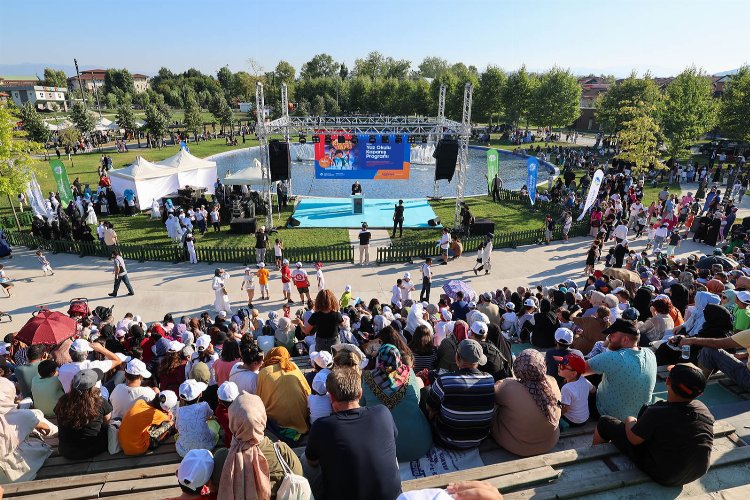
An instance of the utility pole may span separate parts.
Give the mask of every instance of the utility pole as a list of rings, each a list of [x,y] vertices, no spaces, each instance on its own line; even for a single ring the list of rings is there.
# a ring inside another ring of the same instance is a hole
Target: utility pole
[[[74,63],[77,75],[77,77],[79,85],[79,90],[80,90],[84,108],[86,111],[86,100],[85,98],[83,85],[82,83],[78,65],[77,61],[78,60],[74,58]]]

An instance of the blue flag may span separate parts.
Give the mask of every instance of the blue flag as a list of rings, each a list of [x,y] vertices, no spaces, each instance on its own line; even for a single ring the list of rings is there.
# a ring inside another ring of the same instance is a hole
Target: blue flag
[[[529,157],[527,163],[527,175],[526,184],[531,204],[534,205],[536,196],[537,179],[539,164],[537,157]]]

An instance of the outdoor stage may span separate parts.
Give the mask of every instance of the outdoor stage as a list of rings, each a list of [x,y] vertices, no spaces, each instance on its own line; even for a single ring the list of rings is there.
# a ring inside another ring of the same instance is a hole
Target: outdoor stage
[[[299,227],[306,228],[359,228],[365,220],[371,228],[392,228],[393,220],[394,206],[398,203],[398,199],[364,199],[364,214],[353,215],[352,210],[352,200],[347,198],[303,198],[297,206],[293,217],[301,222]],[[425,228],[430,227],[427,221],[437,216],[426,198],[419,199],[404,199],[405,213],[404,228]]]

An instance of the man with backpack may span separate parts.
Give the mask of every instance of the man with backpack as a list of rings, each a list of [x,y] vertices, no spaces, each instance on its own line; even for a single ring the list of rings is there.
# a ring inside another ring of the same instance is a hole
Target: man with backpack
[[[501,346],[505,348],[505,353],[493,343],[487,340],[488,332],[488,325],[481,321],[476,321],[471,325],[470,332],[470,338],[476,341],[481,346],[483,353],[487,358],[487,362],[483,365],[479,365],[478,369],[483,372],[492,375],[495,381],[506,378],[512,377],[512,358],[510,352],[510,347],[504,337],[500,336]]]

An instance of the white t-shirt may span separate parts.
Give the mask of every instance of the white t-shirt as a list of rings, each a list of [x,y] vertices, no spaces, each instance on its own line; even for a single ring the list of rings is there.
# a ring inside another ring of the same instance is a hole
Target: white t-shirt
[[[441,250],[445,250],[446,251],[448,250],[451,238],[450,234],[446,234],[442,235],[440,240],[439,243]]]
[[[116,385],[110,396],[110,402],[113,408],[111,419],[122,418],[137,400],[142,400],[147,402],[151,401],[155,398],[156,394],[151,388],[142,386],[136,387],[129,387],[124,383]]]
[[[232,367],[229,377],[229,381],[234,382],[237,386],[240,393],[245,392],[252,394],[256,394],[258,377],[258,372],[252,371],[244,367],[243,363],[238,363]]]
[[[578,380],[566,383],[562,386],[561,393],[561,402],[570,407],[565,415],[566,418],[572,422],[577,424],[586,422],[589,418],[588,397],[590,391],[593,386],[585,377],[580,376]]]
[[[175,412],[175,416],[176,428],[179,435],[176,444],[176,451],[183,458],[191,449],[203,449],[212,450],[216,444],[214,436],[208,426],[207,419],[214,414],[207,402],[199,402],[189,406],[179,407]]]
[[[415,286],[412,282],[403,280],[402,283],[401,294],[401,298],[402,302],[412,299],[410,298],[411,292],[415,290]]]
[[[255,274],[252,273],[248,274],[250,275],[246,274],[243,277],[243,281],[242,286],[247,290],[254,290],[255,288]]]
[[[282,248],[280,244],[275,244],[274,247],[274,251],[275,257],[282,257],[282,252],[283,252]]]
[[[325,287],[325,282],[324,275],[322,269],[318,269],[316,272],[316,277],[318,281],[318,289],[322,291]]]
[[[517,317],[516,313],[512,312],[507,312],[502,315],[502,319],[501,330],[506,331],[511,330],[517,321]]]
[[[310,422],[313,423],[317,419],[331,415],[333,411],[330,399],[328,395],[320,395],[312,394],[307,397],[309,412],[310,410]]]
[[[400,287],[396,284],[394,284],[392,288],[392,292],[391,303],[397,305],[401,304],[402,296],[402,292]]]
[[[73,362],[62,365],[59,369],[58,376],[63,388],[66,393],[70,392],[72,380],[77,373],[85,369],[92,369],[96,368],[105,373],[112,369],[113,362],[111,360],[93,361],[86,360],[82,362]],[[97,387],[101,388],[101,382],[97,382],[96,388]]]

